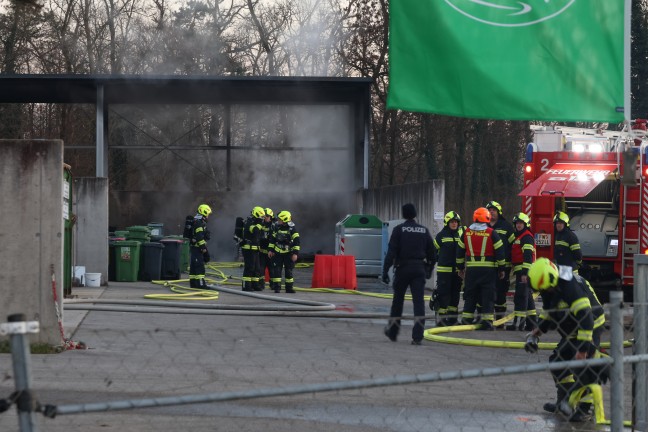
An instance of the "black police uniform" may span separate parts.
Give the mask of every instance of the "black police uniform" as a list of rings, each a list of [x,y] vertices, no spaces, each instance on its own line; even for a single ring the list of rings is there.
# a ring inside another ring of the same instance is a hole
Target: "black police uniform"
[[[393,287],[394,292],[389,323],[384,332],[392,341],[396,340],[400,327],[400,320],[403,310],[404,299],[408,286],[410,287],[414,310],[415,321],[412,336],[413,343],[419,344],[423,338],[425,319],[424,291],[426,275],[426,261],[432,264],[434,256],[434,245],[429,229],[410,219],[395,227],[390,238],[388,251],[384,262],[383,273],[383,280],[388,280],[387,276],[389,269],[393,264],[395,268]]]

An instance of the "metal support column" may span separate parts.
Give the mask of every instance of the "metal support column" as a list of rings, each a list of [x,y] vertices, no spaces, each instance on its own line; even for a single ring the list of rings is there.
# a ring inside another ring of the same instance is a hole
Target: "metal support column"
[[[624,417],[624,382],[623,343],[624,339],[623,335],[624,331],[622,310],[623,306],[623,291],[610,291],[610,323],[611,337],[610,354],[614,361],[611,367],[610,379],[611,385],[611,402],[612,406],[611,415],[611,432],[622,432],[624,429],[623,421]]]
[[[107,177],[107,167],[105,139],[105,129],[104,96],[104,86],[101,84],[97,84],[96,95],[96,173],[96,177],[100,178],[103,177]]]
[[[633,322],[634,338],[633,355],[643,355],[648,354],[648,256],[643,254],[636,254],[634,257],[634,281],[633,304]],[[634,410],[634,420],[635,430],[642,431],[648,431],[648,364],[645,362],[639,362],[634,364],[634,400],[633,404]]]

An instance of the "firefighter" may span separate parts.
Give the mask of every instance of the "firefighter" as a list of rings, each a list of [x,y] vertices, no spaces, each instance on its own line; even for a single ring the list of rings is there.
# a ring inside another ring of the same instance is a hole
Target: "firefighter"
[[[539,337],[551,329],[556,329],[562,337],[549,358],[549,362],[556,362],[585,359],[600,356],[598,349],[605,322],[604,311],[591,286],[584,278],[574,274],[570,266],[557,266],[548,259],[543,257],[538,259],[531,266],[528,273],[529,284],[533,290],[539,291],[543,302],[543,309],[538,327],[528,334],[525,348],[526,352],[537,352]],[[588,419],[590,404],[580,404],[575,411],[570,407],[568,400],[571,392],[591,383],[606,383],[608,374],[608,367],[588,367],[590,368],[560,369],[551,371],[557,390],[557,398],[555,403],[546,403],[542,409],[551,412],[560,412],[569,417],[569,421],[584,421]]]
[[[478,302],[481,306],[481,324],[477,329],[484,330],[493,330],[495,289],[497,278],[503,278],[505,274],[505,255],[503,243],[498,234],[489,224],[490,220],[490,213],[486,208],[480,207],[474,211],[473,218],[474,223],[467,227],[458,243],[457,252],[457,266],[459,270],[459,276],[465,281],[464,292],[464,307],[462,313],[462,323],[473,325]]]
[[[527,281],[528,270],[535,259],[536,254],[534,237],[530,230],[530,218],[524,213],[520,212],[514,216],[512,220],[515,226],[515,238],[512,244],[511,251],[511,260],[515,277],[514,314],[513,321],[506,326],[507,330],[521,330],[532,331],[537,325],[537,314],[534,300]]]
[[[435,261],[437,268],[437,291],[439,306],[438,313],[441,318],[436,326],[449,326],[457,323],[458,308],[462,281],[457,272],[457,244],[460,240],[464,229],[461,225],[461,219],[459,214],[454,211],[450,211],[444,217],[444,227],[436,236],[434,240],[435,252]]]
[[[194,217],[191,228],[190,251],[190,269],[189,273],[190,287],[195,288],[206,288],[205,275],[205,263],[210,261],[210,257],[207,246],[208,235],[207,224],[208,219],[212,212],[210,206],[206,204],[202,204],[198,206],[197,213]]]
[[[243,242],[241,247],[244,261],[243,282],[243,291],[260,291],[262,288],[259,283],[261,272],[259,258],[259,249],[263,228],[262,224],[265,216],[265,212],[263,208],[259,206],[255,206],[251,211],[250,215],[245,222],[243,232]]]
[[[414,220],[417,216],[415,205],[408,203],[402,206],[402,217],[407,220],[393,229],[382,271],[382,281],[388,285],[390,281],[388,272],[391,266],[395,268],[393,288],[393,297],[389,321],[383,332],[391,341],[395,342],[399,333],[405,295],[409,285],[411,293],[414,313],[414,326],[412,332],[412,345],[420,345],[423,339],[425,320],[425,303],[424,296],[425,280],[430,277],[434,258],[434,245],[432,237],[428,228],[419,224]]]
[[[268,256],[272,259],[270,278],[271,276],[271,287],[275,293],[279,293],[281,288],[282,269],[285,269],[285,293],[295,293],[293,286],[294,282],[293,271],[296,262],[300,251],[300,236],[292,219],[291,212],[284,210],[279,213],[277,217],[277,221],[270,237]]]
[[[260,270],[259,290],[261,291],[265,289],[265,277],[266,269],[270,274],[271,264],[270,256],[268,256],[270,239],[271,232],[275,223],[274,214],[271,208],[264,208],[265,216],[262,225],[262,229],[259,252]]]
[[[553,220],[555,229],[554,240],[554,260],[557,265],[571,266],[574,272],[577,274],[582,264],[582,253],[578,238],[574,232],[570,229],[569,224],[570,220],[567,214],[559,210],[555,215]]]
[[[506,305],[507,296],[510,286],[510,275],[512,266],[511,259],[511,246],[515,238],[513,226],[503,216],[502,206],[497,201],[490,201],[485,206],[489,211],[491,216],[490,227],[494,229],[498,234],[503,244],[503,249],[505,256],[505,260],[504,277],[496,280],[495,317],[498,320],[505,316],[507,311],[507,303]]]

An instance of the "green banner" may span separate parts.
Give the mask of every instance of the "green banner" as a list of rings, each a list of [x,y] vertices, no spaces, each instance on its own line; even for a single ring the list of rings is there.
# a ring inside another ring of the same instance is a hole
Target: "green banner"
[[[390,0],[389,80],[388,108],[475,118],[515,120],[622,122],[624,97],[624,0]]]

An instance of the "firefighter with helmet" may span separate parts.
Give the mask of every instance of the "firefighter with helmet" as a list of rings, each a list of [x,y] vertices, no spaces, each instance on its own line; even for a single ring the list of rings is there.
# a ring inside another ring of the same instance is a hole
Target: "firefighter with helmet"
[[[189,275],[190,287],[195,288],[206,288],[205,275],[205,263],[210,261],[210,256],[207,247],[207,241],[209,238],[209,232],[207,229],[207,221],[212,212],[210,206],[206,204],[199,205],[191,226],[190,249],[190,266]]]
[[[270,274],[271,266],[271,261],[268,255],[271,232],[275,223],[274,214],[272,208],[264,208],[265,216],[262,223],[262,229],[259,252],[260,270],[259,290],[261,291],[265,289],[265,275],[266,269]]]
[[[528,282],[528,270],[535,260],[536,254],[534,237],[530,230],[530,218],[524,213],[520,212],[514,216],[512,220],[515,227],[515,238],[512,244],[511,251],[511,260],[515,277],[514,312],[514,316],[513,321],[506,326],[506,330],[521,330],[532,331],[537,325],[537,313],[534,300]]]
[[[489,224],[498,234],[503,244],[503,249],[505,256],[505,260],[504,277],[497,280],[496,284],[495,313],[495,319],[498,320],[504,317],[507,311],[507,303],[506,305],[507,296],[510,286],[510,275],[512,266],[511,259],[511,245],[515,239],[514,228],[504,217],[502,207],[497,201],[489,201],[486,205],[491,217]]]
[[[557,265],[571,266],[574,272],[577,273],[582,264],[582,255],[580,243],[575,233],[571,229],[569,225],[570,221],[569,217],[565,212],[559,211],[555,215],[553,220],[555,229],[554,240],[554,249],[553,257]]]
[[[539,337],[553,328],[559,332],[561,339],[549,358],[549,362],[559,362],[599,357],[604,356],[598,350],[605,321],[604,311],[591,286],[584,278],[574,274],[570,266],[557,266],[547,258],[540,257],[529,267],[528,280],[532,290],[539,291],[543,304],[543,309],[538,327],[528,334],[524,348],[527,352],[534,353],[538,350]],[[556,403],[547,403],[542,407],[546,411],[554,413],[561,412],[575,422],[589,420],[590,403],[582,403],[573,409],[568,402],[570,393],[592,383],[604,384],[608,378],[609,370],[607,366],[551,370],[557,391]]]
[[[441,319],[440,319],[436,326],[449,326],[457,323],[458,306],[459,304],[462,280],[457,273],[457,245],[463,235],[464,227],[461,226],[461,217],[456,211],[449,211],[444,217],[444,228],[434,237],[435,257],[434,261],[437,267],[437,281],[436,281],[439,306],[438,312]]]
[[[486,208],[480,207],[474,211],[473,218],[474,223],[465,230],[462,237],[458,243],[457,252],[457,266],[459,270],[459,276],[463,278],[465,283],[464,290],[464,307],[462,313],[462,323],[467,324],[473,324],[478,303],[481,303],[481,313],[482,321],[479,330],[493,330],[495,289],[497,278],[504,278],[505,256],[503,243],[497,232],[489,226],[490,214]]]
[[[294,286],[293,270],[299,255],[300,249],[300,236],[292,219],[292,215],[289,211],[283,210],[277,216],[277,221],[274,228],[271,233],[268,256],[272,259],[270,276],[271,280],[271,287],[275,293],[279,293],[281,288],[282,272],[284,272],[285,280],[285,289],[286,293],[295,293],[293,286]]]
[[[262,223],[265,217],[265,209],[259,206],[255,206],[251,211],[250,216],[246,219],[243,230],[243,241],[241,247],[244,261],[243,282],[243,291],[259,291],[263,289],[259,284],[261,273],[259,257],[259,251],[263,229]]]

